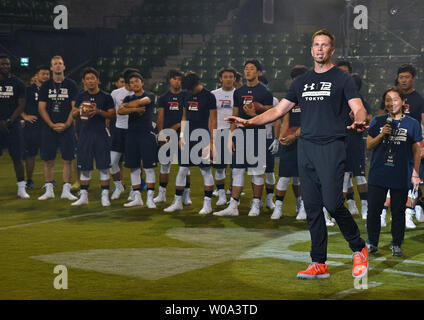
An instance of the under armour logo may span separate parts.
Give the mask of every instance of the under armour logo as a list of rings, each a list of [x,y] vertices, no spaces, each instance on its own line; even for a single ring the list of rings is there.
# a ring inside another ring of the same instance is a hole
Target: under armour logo
[[[315,89],[315,85],[313,82],[310,86],[307,84],[305,84],[303,92],[304,91],[309,90],[313,90]]]

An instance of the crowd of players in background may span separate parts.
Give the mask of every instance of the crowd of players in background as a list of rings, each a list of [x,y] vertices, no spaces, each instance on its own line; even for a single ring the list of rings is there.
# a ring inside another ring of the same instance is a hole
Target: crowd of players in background
[[[131,186],[126,207],[143,206],[142,191],[147,190],[146,207],[155,208],[158,203],[166,203],[171,162],[160,164],[158,193],[155,198],[156,176],[154,169],[158,161],[158,148],[168,142],[169,137],[162,134],[162,129],[175,129],[179,138],[179,150],[191,150],[198,141],[193,141],[185,135],[185,124],[190,123],[188,134],[197,129],[209,130],[211,139],[210,154],[214,154],[216,131],[238,130],[223,119],[234,114],[246,118],[257,116],[250,102],[257,101],[269,109],[279,103],[267,87],[267,79],[262,73],[261,63],[256,59],[246,60],[244,67],[244,79],[233,67],[225,67],[217,74],[222,87],[212,91],[207,90],[196,73],[190,72],[184,74],[177,70],[169,71],[169,89],[158,98],[152,93],[144,90],[144,78],[138,69],[128,68],[116,79],[116,89],[110,94],[100,89],[100,75],[93,67],[86,68],[82,75],[83,90],[79,90],[75,82],[65,76],[66,67],[62,57],[54,55],[49,66],[38,67],[29,87],[11,73],[11,63],[8,55],[0,55],[0,153],[7,148],[12,159],[17,180],[19,198],[30,198],[28,190],[34,189],[33,175],[37,153],[44,162],[45,191],[37,200],[47,200],[55,197],[54,164],[59,149],[63,163],[63,184],[61,198],[73,201],[72,206],[88,205],[88,193],[94,161],[99,172],[101,189],[101,205],[109,206],[125,192],[123,166],[129,169]],[[271,219],[280,219],[283,214],[283,204],[290,180],[296,200],[297,220],[306,220],[297,165],[297,140],[301,132],[300,123],[301,107],[295,107],[279,121],[266,126],[266,168],[262,171],[247,163],[234,165],[214,164],[214,156],[210,164],[180,163],[181,152],[172,155],[179,165],[175,186],[174,201],[163,211],[176,212],[193,203],[190,198],[190,167],[199,167],[204,181],[204,202],[198,214],[209,214],[213,212],[212,203],[213,196],[217,197],[216,207],[223,209],[212,214],[219,216],[237,216],[240,199],[243,195],[244,177],[247,172],[251,177],[253,196],[248,216],[259,216],[262,206],[262,193],[265,185],[266,197],[265,206],[272,211]],[[363,219],[367,219],[368,203],[368,190],[366,176],[364,134],[346,131],[347,159],[343,191],[351,214],[361,214]],[[413,88],[417,76],[415,67],[408,64],[400,66],[395,77],[395,84],[406,93],[405,113],[424,124],[424,98]],[[418,197],[411,189],[406,208],[406,228],[416,228],[413,217],[420,222],[424,221],[419,191]],[[352,65],[347,61],[339,61],[336,66],[351,74],[359,91],[361,87],[361,76],[352,73]],[[292,80],[309,70],[304,66],[295,66],[288,76]],[[386,227],[386,213],[390,204],[389,192],[381,217],[381,225]],[[359,210],[354,199],[352,178],[355,179],[361,205]],[[222,148],[228,147],[236,154],[236,145],[231,141],[221,141]],[[277,183],[274,175],[275,155],[279,158],[279,179]],[[323,208],[327,226],[335,225],[329,213]],[[382,101],[378,114],[386,113],[387,102]],[[362,98],[370,122],[372,117],[369,105]],[[87,102],[91,102],[91,108],[84,114],[81,107]],[[109,198],[110,174],[115,188]],[[79,187],[79,198],[71,193]],[[72,171],[78,180],[72,185]],[[347,126],[350,118],[346,114]]]

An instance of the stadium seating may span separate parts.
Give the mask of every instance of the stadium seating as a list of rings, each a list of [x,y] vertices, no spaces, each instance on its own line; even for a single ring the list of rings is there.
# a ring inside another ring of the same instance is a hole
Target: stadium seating
[[[55,0],[35,0],[31,1],[11,0],[0,0],[0,21],[3,23],[8,23],[28,25],[47,25],[52,23],[53,19],[53,9],[56,5],[57,1]]]

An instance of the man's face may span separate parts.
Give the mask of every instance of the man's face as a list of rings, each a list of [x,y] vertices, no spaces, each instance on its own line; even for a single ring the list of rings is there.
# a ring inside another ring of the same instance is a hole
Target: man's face
[[[220,82],[222,83],[222,87],[227,88],[232,88],[234,87],[235,77],[233,72],[223,72],[221,77],[220,78]]]
[[[51,66],[50,70],[55,74],[60,74],[64,72],[66,68],[62,59],[53,59],[51,62]]]
[[[36,76],[38,81],[42,83],[43,83],[50,79],[50,71],[48,70],[39,70],[39,71]]]
[[[89,74],[86,74],[83,81],[87,90],[93,90],[97,89],[99,84],[99,79],[96,77],[97,76],[91,73],[87,73]]]
[[[124,78],[119,78],[115,83],[116,88],[118,89],[124,86],[125,86],[125,82]]]
[[[170,85],[172,89],[177,91],[181,90],[181,85],[182,77],[178,76],[176,76],[169,79]]]
[[[143,82],[137,77],[132,77],[129,81],[131,91],[136,92],[142,90],[143,86]]]
[[[9,59],[7,58],[2,58],[4,59],[0,59],[0,74],[5,75],[3,76],[8,76],[10,74],[11,68],[11,63]]]
[[[311,54],[315,62],[319,64],[325,64],[329,62],[335,50],[331,45],[331,40],[328,36],[324,35],[319,35],[314,38],[311,49]]]
[[[410,72],[402,72],[404,73],[399,73],[398,77],[399,87],[402,89],[407,91],[413,88],[416,78],[415,76],[414,78]]]
[[[261,72],[258,70],[254,64],[249,63],[245,66],[244,70],[244,74],[247,81],[251,81],[255,79],[256,78],[258,78]]]

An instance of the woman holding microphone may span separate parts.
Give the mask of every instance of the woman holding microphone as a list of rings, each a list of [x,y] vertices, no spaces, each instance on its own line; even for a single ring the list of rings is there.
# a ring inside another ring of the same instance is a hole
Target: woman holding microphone
[[[369,173],[368,203],[369,207],[367,222],[368,239],[367,244],[369,253],[377,253],[381,226],[380,215],[382,211],[388,190],[390,190],[391,198],[392,225],[391,229],[392,237],[391,251],[393,256],[404,257],[401,247],[404,238],[405,226],[405,206],[408,195],[408,188],[416,190],[419,186],[420,180],[418,172],[421,161],[419,143],[422,139],[421,127],[418,121],[404,114],[405,97],[403,92],[394,86],[385,92],[383,97],[388,114],[380,115],[372,119],[369,129],[366,143],[369,150],[373,150]]]

